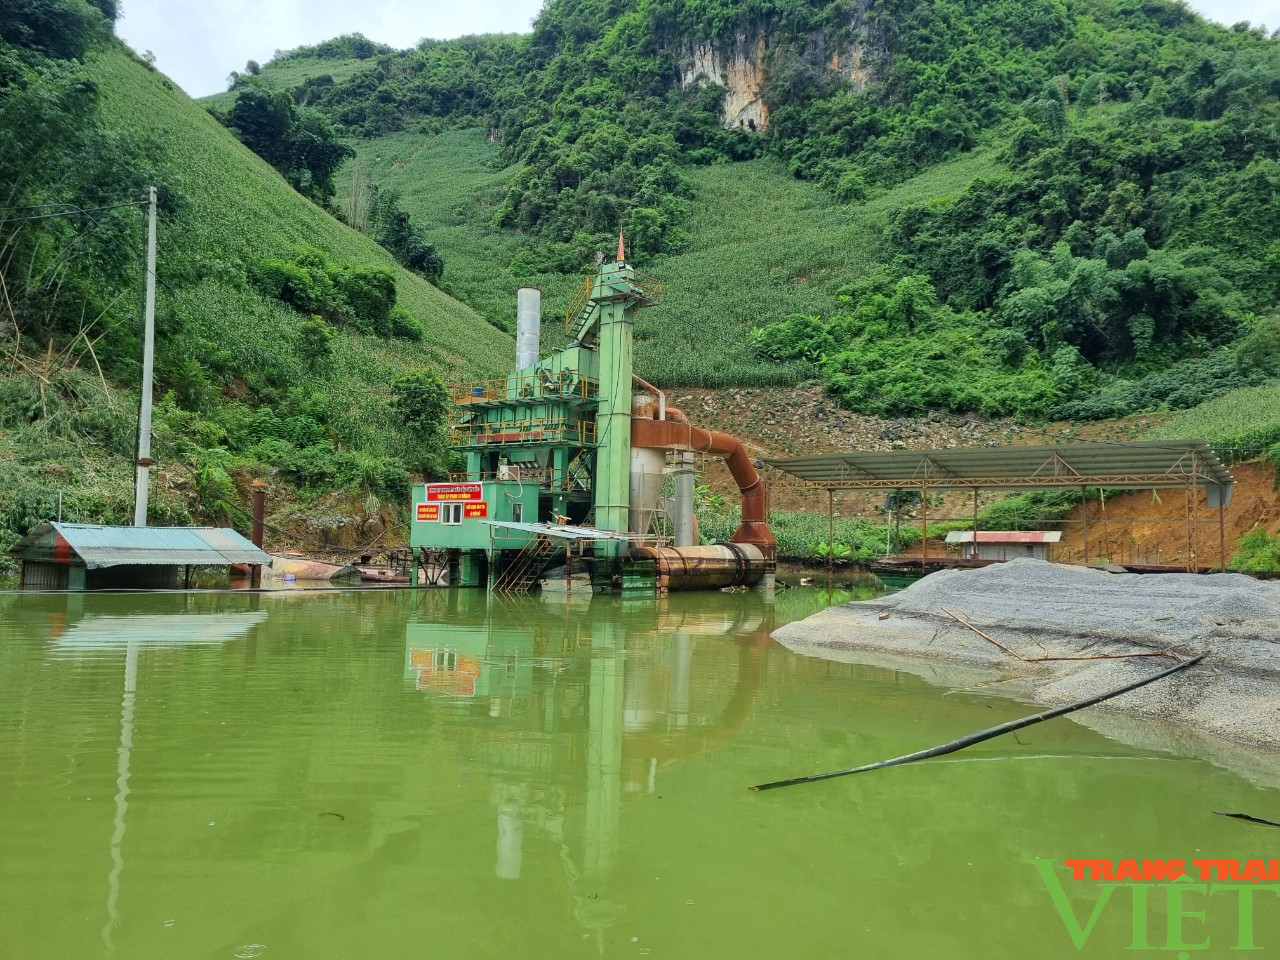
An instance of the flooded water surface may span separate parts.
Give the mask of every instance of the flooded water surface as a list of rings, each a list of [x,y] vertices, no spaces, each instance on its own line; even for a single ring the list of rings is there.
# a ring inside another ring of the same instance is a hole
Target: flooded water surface
[[[758,594],[672,596],[666,601],[571,598],[492,601],[479,592],[0,596],[0,957],[144,960],[223,958],[513,958],[1124,957],[1136,938],[1129,890],[1105,907],[1079,952],[1032,859],[1053,859],[1081,926],[1098,900],[1099,884],[1070,884],[1064,858],[1276,858],[1280,831],[1212,815],[1237,809],[1280,820],[1280,792],[1198,757],[1125,745],[1063,718],[945,759],[814,785],[754,795],[748,784],[864,763],[919,749],[1038,709],[973,690],[948,692],[907,674],[798,656],[768,639],[774,628],[826,605],[825,590],[788,591],[766,605]],[[1207,918],[1182,922],[1186,943],[1212,942],[1195,956],[1236,955],[1238,916],[1234,895],[1182,901]],[[1259,895],[1252,924],[1258,946],[1280,950],[1280,897]],[[1164,894],[1152,894],[1149,946],[1169,949]]]

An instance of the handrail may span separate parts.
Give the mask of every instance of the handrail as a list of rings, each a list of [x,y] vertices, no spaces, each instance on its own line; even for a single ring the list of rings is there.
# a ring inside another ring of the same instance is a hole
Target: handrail
[[[480,421],[454,425],[451,429],[455,446],[545,443],[575,443],[579,445],[593,445],[596,441],[596,422],[564,418],[530,418],[521,420],[488,422]]]
[[[542,399],[591,399],[599,396],[599,379],[569,371],[544,371],[535,375],[499,378],[451,384],[448,388],[454,406],[465,406],[484,403],[521,402]]]
[[[653,305],[660,305],[664,296],[664,281],[633,270],[633,284],[638,287],[642,299]]]
[[[585,278],[578,291],[575,295],[565,315],[565,329],[566,335],[570,333],[574,322],[583,308],[590,301],[594,288],[595,274]]]

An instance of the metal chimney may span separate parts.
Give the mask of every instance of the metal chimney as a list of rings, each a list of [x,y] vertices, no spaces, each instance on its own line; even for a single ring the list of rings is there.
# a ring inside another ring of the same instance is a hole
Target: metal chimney
[[[523,287],[518,290],[516,353],[516,370],[520,371],[537,363],[540,349],[541,295],[539,288]]]

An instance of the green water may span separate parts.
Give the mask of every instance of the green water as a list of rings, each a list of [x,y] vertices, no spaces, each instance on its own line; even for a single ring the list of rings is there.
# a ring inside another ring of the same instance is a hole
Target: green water
[[[771,629],[825,605],[825,591],[787,591],[770,607],[756,594],[675,596],[660,604],[612,600],[488,602],[480,592],[345,592],[274,595],[0,596],[0,958],[269,958],[916,958],[1124,957],[1133,931],[1127,890],[1104,911],[1083,952],[1074,950],[1029,857],[1276,857],[1280,832],[1212,816],[1213,809],[1239,809],[1280,820],[1280,791],[1251,784],[1205,759],[1136,749],[1060,719],[948,759],[772,793],[749,794],[747,784],[894,756],[1032,711],[1024,705],[974,692],[945,692],[909,675],[797,656],[769,640]],[[1206,956],[1234,956],[1236,905],[1214,897],[1206,927],[1187,920],[1188,940],[1213,939]],[[1280,952],[1280,902],[1258,897],[1256,942]],[[1070,901],[1084,920],[1098,891],[1090,884]],[[1165,944],[1163,907],[1153,907],[1151,944]]]

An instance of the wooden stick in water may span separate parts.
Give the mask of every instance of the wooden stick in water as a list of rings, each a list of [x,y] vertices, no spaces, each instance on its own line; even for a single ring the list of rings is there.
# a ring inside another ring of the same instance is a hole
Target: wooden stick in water
[[[1139,688],[1200,663],[1209,654],[1203,653],[1143,679],[1135,681],[1113,690],[1057,708],[985,729],[966,736],[922,751],[854,768],[766,783],[748,787],[754,792],[831,779],[910,763],[956,752],[1007,733],[1080,710]]]
[[[1029,663],[1063,661],[1075,661],[1109,659],[1122,659],[1144,657],[1161,657],[1177,660],[1175,655],[1162,651],[1153,651],[1125,654],[1101,654],[1077,656],[1047,656],[1027,658],[1023,656],[978,628],[963,618],[943,607],[941,611],[974,633],[1021,661]]]

